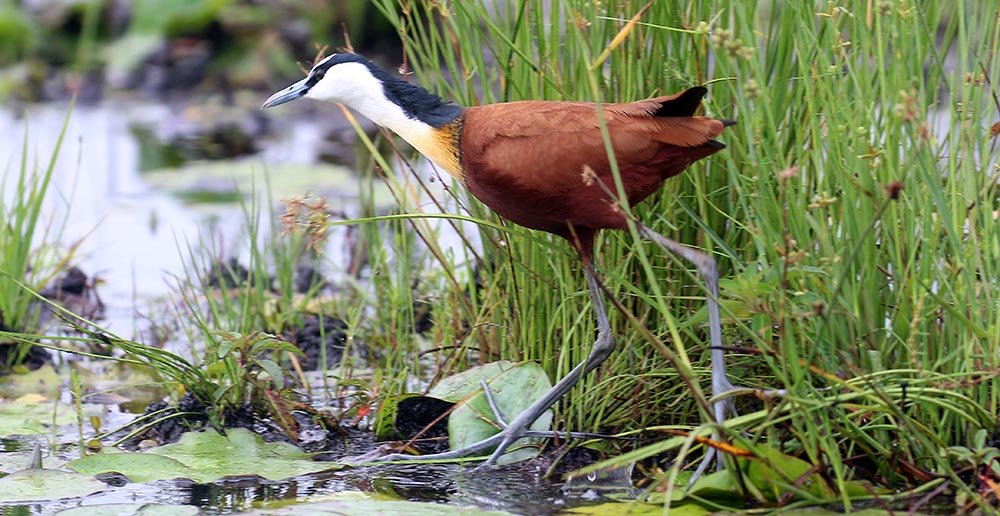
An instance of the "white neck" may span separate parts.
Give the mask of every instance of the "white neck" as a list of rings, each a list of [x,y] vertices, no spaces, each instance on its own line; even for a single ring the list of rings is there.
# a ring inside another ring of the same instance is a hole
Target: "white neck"
[[[321,81],[315,85],[306,93],[305,97],[342,103],[355,110],[379,126],[386,127],[399,135],[412,144],[411,137],[419,138],[433,129],[427,124],[408,116],[400,106],[386,98],[381,81],[371,75],[367,67],[360,63],[344,63],[332,67]]]
[[[331,67],[320,81],[311,87],[305,97],[342,103],[355,110],[379,126],[385,127],[396,133],[422,154],[457,178],[462,177],[457,157],[444,146],[438,130],[426,123],[414,118],[409,117],[401,107],[387,98],[382,82],[371,74],[366,65],[359,63],[343,63]]]

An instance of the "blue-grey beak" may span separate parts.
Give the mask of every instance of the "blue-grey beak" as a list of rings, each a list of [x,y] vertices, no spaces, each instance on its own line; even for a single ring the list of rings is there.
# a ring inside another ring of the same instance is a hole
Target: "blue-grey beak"
[[[308,77],[293,84],[286,88],[275,93],[266,100],[260,108],[263,109],[286,103],[304,96],[310,87],[307,83]]]

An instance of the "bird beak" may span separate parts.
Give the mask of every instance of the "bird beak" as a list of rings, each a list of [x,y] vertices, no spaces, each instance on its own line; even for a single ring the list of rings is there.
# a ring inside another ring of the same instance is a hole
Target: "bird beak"
[[[286,103],[304,96],[308,89],[307,78],[293,84],[288,87],[273,94],[262,104],[261,109],[269,108]]]

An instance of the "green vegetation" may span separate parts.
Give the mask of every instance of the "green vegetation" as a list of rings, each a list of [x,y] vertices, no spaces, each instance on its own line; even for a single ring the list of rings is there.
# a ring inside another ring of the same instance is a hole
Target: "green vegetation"
[[[69,118],[68,113],[47,165],[43,169],[31,161],[28,149],[28,136],[26,132],[12,192],[7,190],[7,181],[0,182],[0,332],[34,333],[39,330],[39,310],[34,298],[23,294],[23,283],[38,291],[62,272],[73,253],[57,248],[61,239],[61,228],[59,220],[44,220],[42,216],[49,188]],[[23,363],[31,346],[30,342],[15,342],[0,335],[0,371]]]
[[[834,487],[829,495],[850,506],[848,480],[862,477],[896,489],[933,489],[946,484],[971,504],[986,504],[990,478],[950,458],[948,446],[971,444],[978,431],[995,432],[1000,393],[998,296],[998,165],[990,127],[996,120],[1000,23],[990,6],[946,2],[832,2],[818,6],[791,2],[776,6],[721,2],[653,2],[630,32],[622,30],[645,3],[532,2],[429,2],[400,4],[385,0],[375,2],[398,30],[416,81],[466,105],[520,99],[632,100],[675,91],[694,84],[710,84],[709,114],[740,121],[722,137],[729,149],[671,181],[654,201],[635,208],[634,215],[671,238],[714,252],[723,268],[722,298],[732,377],[749,388],[784,389],[788,395],[759,402],[751,397],[736,400],[743,415],[724,429],[735,447],[753,450],[764,441],[806,461]],[[444,350],[435,362],[435,378],[495,358],[538,361],[555,378],[586,357],[595,331],[580,269],[563,242],[539,245],[538,237],[512,225],[481,225],[482,256],[472,247],[440,251],[425,218],[407,220],[442,272],[434,278],[412,278],[420,264],[399,265],[379,257],[385,241],[398,251],[414,237],[400,232],[371,236],[379,328],[395,328],[397,350],[421,348],[404,332],[411,284],[424,284],[434,295],[435,343]],[[697,457],[693,436],[710,434],[681,375],[707,384],[704,291],[695,275],[649,244],[624,234],[607,234],[600,243],[599,269],[623,311],[611,315],[620,348],[600,372],[582,382],[556,412],[561,429],[684,434],[636,450],[610,465],[685,450],[684,461],[660,462],[646,473],[665,482]],[[457,187],[448,190],[480,220],[498,222]],[[406,184],[386,174],[406,213],[422,211],[403,194]],[[477,284],[461,280],[476,262]],[[383,169],[391,158],[375,156]]]
[[[1000,19],[988,3],[902,0],[761,3],[553,0],[540,2],[372,0],[361,12],[378,10],[398,34],[414,81],[464,105],[524,99],[628,101],[708,84],[707,114],[739,121],[720,138],[728,148],[668,182],[658,196],[627,211],[664,235],[714,254],[720,263],[725,338],[732,381],[749,389],[734,394],[739,414],[720,429],[706,420],[709,355],[703,285],[696,272],[632,233],[607,233],[599,239],[597,267],[615,303],[608,303],[619,349],[554,408],[554,429],[629,437],[582,442],[607,458],[586,471],[636,462],[651,504],[685,504],[690,511],[828,505],[849,510],[878,496],[880,504],[943,502],[958,510],[995,510],[1000,472],[997,419],[1000,408],[1000,168],[997,151],[1000,114]],[[550,379],[560,378],[588,355],[596,329],[579,261],[563,241],[500,221],[459,186],[412,168],[418,158],[383,133],[373,138],[355,125],[372,158],[360,158],[361,218],[331,223],[323,200],[289,200],[283,223],[307,228],[286,235],[271,214],[266,232],[256,203],[244,205],[246,264],[229,261],[240,250],[216,248],[212,236],[180,250],[190,258],[172,301],[189,347],[185,356],[114,336],[88,321],[76,320],[84,342],[108,345],[123,354],[114,359],[153,369],[174,400],[187,393],[206,405],[210,424],[222,428],[230,411],[251,404],[294,435],[293,410],[311,411],[291,388],[305,382],[286,334],[313,317],[345,320],[347,348],[338,363],[322,354],[323,382],[338,382],[325,394],[358,399],[344,415],[361,420],[370,405],[448,386],[440,380],[498,360],[537,363]],[[293,46],[262,55],[276,24],[265,7],[235,2],[144,3],[122,35],[109,35],[93,1],[79,11],[82,35],[75,56],[83,70],[93,47],[119,50],[220,25],[255,28],[215,58],[239,71],[256,62],[294,74]],[[32,304],[62,262],[47,261],[50,237],[34,240],[52,166],[33,176],[27,156],[20,161],[18,189],[0,209],[0,346],[39,342]],[[353,225],[351,262],[332,299],[318,282],[297,288],[300,265],[325,258],[309,250],[338,225]],[[11,41],[0,57],[11,60],[48,51],[34,21],[18,10],[0,6],[0,41]],[[284,16],[307,18],[313,41],[330,43],[328,3],[308,1]],[[730,469],[682,489],[708,445],[723,449]],[[387,188],[400,208],[389,215],[375,211],[379,188]],[[152,413],[134,422],[137,432],[175,414]],[[469,420],[487,412],[460,388]],[[441,243],[444,229],[459,234],[455,246]],[[761,399],[753,394],[773,388],[785,394]],[[434,326],[419,333],[428,309]],[[721,429],[725,442],[708,441]]]
[[[105,0],[70,0],[19,6],[19,2],[0,1],[0,99],[12,94],[24,100],[40,100],[51,92],[77,91],[82,73],[93,79],[106,72],[118,86],[189,90],[200,84],[259,87],[266,84],[274,71],[290,77],[298,73],[297,60],[315,53],[314,43],[337,44],[344,42],[344,25],[355,31],[354,44],[371,45],[392,33],[367,0],[344,0],[333,5],[321,0],[301,0],[293,2],[245,2],[230,0],[148,0],[122,3]],[[159,84],[142,84],[143,69],[153,56],[156,66],[170,67],[178,75]]]

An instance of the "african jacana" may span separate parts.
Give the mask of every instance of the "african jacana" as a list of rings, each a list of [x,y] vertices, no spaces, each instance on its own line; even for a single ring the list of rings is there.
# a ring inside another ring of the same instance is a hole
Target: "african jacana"
[[[599,105],[584,102],[522,101],[462,108],[384,71],[364,57],[350,53],[336,53],[316,63],[305,78],[268,98],[261,108],[272,107],[303,97],[346,104],[378,125],[390,129],[464,185],[477,198],[501,216],[522,226],[551,233],[567,239],[582,259],[598,322],[598,336],[588,357],[496,435],[466,448],[424,457],[438,459],[460,457],[497,446],[486,464],[493,464],[513,442],[524,436],[529,426],[573,387],[581,377],[599,366],[613,350],[614,342],[592,260],[594,238],[600,229],[628,230],[628,223],[613,196],[616,189],[597,114],[600,109],[608,131],[628,201],[632,206],[656,191],[664,180],[680,173],[692,163],[726,147],[713,139],[733,122],[694,115],[707,89],[695,86],[677,94],[629,103]],[[712,256],[671,240],[638,223],[638,232],[695,265],[707,283],[713,395],[734,389],[726,377],[718,298],[718,273]],[[713,405],[716,422],[723,423],[727,406],[719,400]]]

